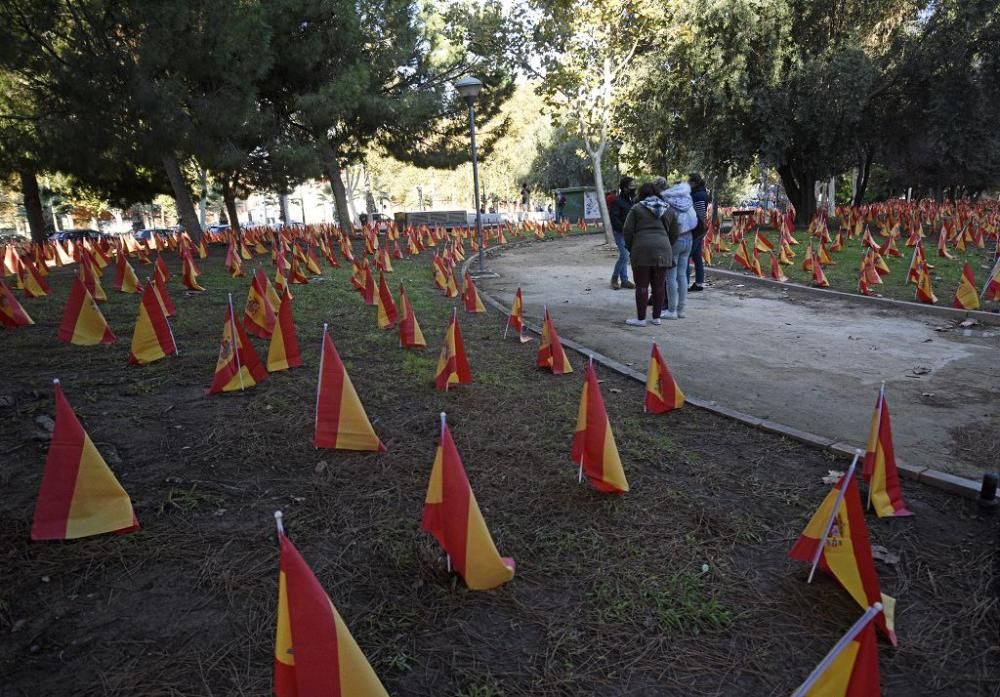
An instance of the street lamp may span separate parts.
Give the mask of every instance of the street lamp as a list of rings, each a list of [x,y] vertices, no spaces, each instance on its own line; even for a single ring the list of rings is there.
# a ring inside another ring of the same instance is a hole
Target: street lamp
[[[474,103],[483,88],[483,83],[477,78],[470,76],[466,76],[453,85],[464,99],[469,108],[469,122],[474,185],[475,209],[477,233],[479,244],[479,270],[480,274],[484,273],[483,250],[484,246],[481,215],[476,142],[475,137],[475,118]]]

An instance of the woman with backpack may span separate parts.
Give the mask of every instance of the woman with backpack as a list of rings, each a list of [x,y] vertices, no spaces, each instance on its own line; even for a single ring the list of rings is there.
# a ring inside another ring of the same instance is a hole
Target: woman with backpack
[[[629,252],[635,285],[636,318],[625,319],[628,326],[646,326],[647,301],[652,287],[652,324],[659,325],[664,303],[665,283],[668,272],[674,265],[673,243],[680,234],[677,215],[657,194],[657,188],[651,183],[646,183],[639,188],[638,201],[628,212],[623,227],[624,242]]]

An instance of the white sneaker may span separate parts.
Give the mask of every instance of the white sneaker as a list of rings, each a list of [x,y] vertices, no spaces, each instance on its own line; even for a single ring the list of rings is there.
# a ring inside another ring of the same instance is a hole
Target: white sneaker
[[[662,324],[661,320],[658,318],[654,318],[650,320],[650,324],[658,326]]]
[[[674,320],[678,319],[677,313],[665,310],[661,314],[661,319]]]
[[[679,318],[686,318],[686,315],[683,310],[678,310],[676,313],[676,317]]]
[[[629,318],[625,320],[625,324],[629,326],[640,327],[646,327],[646,321],[633,318]]]

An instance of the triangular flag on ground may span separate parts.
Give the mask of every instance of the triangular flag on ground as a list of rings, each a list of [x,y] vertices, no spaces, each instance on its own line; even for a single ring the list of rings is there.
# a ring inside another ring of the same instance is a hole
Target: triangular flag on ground
[[[683,393],[677,385],[655,342],[652,346],[651,356],[648,368],[646,385],[645,406],[646,411],[655,414],[665,413],[683,407],[685,399]]]
[[[929,272],[926,263],[920,263],[917,270],[918,276],[917,284],[915,292],[915,298],[919,301],[926,304],[936,304],[937,298],[933,291]]]
[[[79,277],[86,287],[89,292],[96,302],[101,303],[107,301],[107,296],[104,290],[99,277],[95,272],[92,264],[86,261],[82,261],[79,265]]]
[[[869,507],[874,506],[878,517],[901,517],[913,515],[904,505],[894,453],[890,415],[885,395],[885,388],[883,383],[873,412],[864,460],[862,476],[869,484]]]
[[[798,689],[794,692],[792,697],[879,697],[881,693],[877,641],[873,621],[882,610],[881,604],[877,604],[867,610],[826,656]]]
[[[132,338],[129,363],[134,364],[147,364],[177,353],[177,347],[167,318],[156,296],[153,283],[147,282],[140,301],[138,314]]]
[[[472,376],[465,352],[464,344],[457,320],[457,311],[453,311],[445,336],[436,370],[435,381],[436,390],[447,391],[451,384],[467,384],[472,382]]]
[[[377,316],[377,324],[380,329],[391,329],[395,324],[398,318],[398,313],[390,291],[384,278],[384,274],[380,270],[378,288],[376,296]]]
[[[489,590],[513,579],[515,568],[514,559],[500,557],[474,495],[455,444],[442,414],[441,439],[436,452],[424,505],[421,527],[435,537],[448,555],[450,564],[463,578],[471,590]]]
[[[812,271],[813,285],[821,288],[825,288],[829,287],[829,283],[822,268],[822,264],[817,260],[812,265]]]
[[[987,301],[1000,302],[1000,259],[998,259],[994,266],[986,283],[982,295]]]
[[[58,333],[58,340],[78,345],[112,344],[117,338],[110,329],[103,315],[81,279],[75,276]]]
[[[267,371],[275,372],[291,368],[298,367],[302,365],[293,318],[291,298],[286,289],[282,297],[277,318],[271,338],[267,358]]]
[[[629,491],[629,486],[625,476],[607,413],[605,409],[592,360],[586,366],[584,387],[582,392],[573,439],[571,458],[580,468],[581,476],[586,475],[594,487],[603,492],[623,493]]]
[[[3,281],[0,281],[0,324],[9,329],[33,325],[34,321],[30,318],[12,292]]]
[[[426,348],[426,341],[414,313],[412,306],[407,297],[403,286],[401,283],[399,294],[399,310],[401,317],[399,324],[399,334],[400,346],[404,348]]]
[[[320,583],[282,529],[279,533],[280,553],[273,690],[275,697],[341,696],[346,697],[389,697],[387,693]]]
[[[464,279],[463,301],[466,313],[485,313],[486,309],[479,295],[476,287],[469,273],[465,272]]]
[[[787,282],[788,278],[784,273],[777,256],[773,253],[770,254],[770,262],[771,278],[780,282]]]
[[[953,301],[953,307],[960,309],[971,310],[976,310],[980,308],[980,303],[978,291],[975,285],[975,278],[970,264],[967,261],[964,265],[958,288]]]
[[[262,339],[270,338],[276,321],[275,315],[270,302],[267,297],[267,280],[262,267],[258,266],[249,288],[245,307],[244,320],[246,331]]]
[[[881,592],[869,541],[853,465],[823,501],[788,554],[792,559],[812,563],[823,539],[825,539],[818,561],[819,567],[833,576],[863,609],[879,602],[885,607],[877,622],[895,647],[897,640],[893,626],[895,599]]]
[[[507,323],[505,327],[504,338],[506,338],[508,329],[512,327],[518,332],[518,337],[521,343],[525,343],[531,340],[531,337],[526,337],[523,332],[524,328],[523,321],[523,305],[522,292],[519,287],[516,292]]]
[[[230,293],[225,322],[213,381],[206,393],[208,395],[247,389],[266,379],[267,373],[234,310]]]
[[[50,290],[46,281],[30,258],[26,257],[18,260],[20,268],[20,276],[25,298],[35,298],[44,297],[49,294]]]
[[[189,250],[183,257],[183,265],[182,282],[184,286],[193,291],[200,292],[206,290],[201,287],[197,280],[200,273],[194,262],[192,254]]]
[[[553,374],[559,375],[572,373],[573,369],[556,331],[547,307],[544,311],[541,339],[536,364],[539,368],[549,368]]]
[[[127,259],[125,254],[121,253],[117,256],[116,269],[116,274],[113,287],[117,291],[128,293],[138,293],[142,290],[138,279],[133,268]]]
[[[154,275],[151,280],[154,286],[154,289],[167,317],[174,317],[176,314],[176,309],[173,303],[165,283],[159,277]]]
[[[158,254],[154,263],[154,273],[163,283],[167,283],[172,277],[172,275],[164,261],[161,254]]]
[[[62,392],[59,382],[55,380],[55,398],[56,406],[55,423],[35,510],[31,534],[32,540],[55,540],[72,539],[112,532],[129,532],[139,527],[129,497],[115,477],[80,423]]]
[[[746,245],[746,240],[742,239],[734,255],[734,260],[742,266],[748,271],[755,272],[755,268]]]
[[[314,444],[316,448],[323,448],[370,451],[386,451],[385,447],[375,433],[358,396],[328,332],[328,326],[324,325],[316,402]]]

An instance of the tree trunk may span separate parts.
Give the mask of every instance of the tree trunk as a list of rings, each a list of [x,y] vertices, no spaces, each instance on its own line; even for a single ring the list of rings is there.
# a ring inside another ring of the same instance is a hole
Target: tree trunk
[[[816,177],[808,173],[799,175],[790,164],[784,164],[777,168],[780,177],[787,196],[795,208],[796,214],[796,225],[808,225],[816,211],[816,201],[813,186]]]
[[[279,196],[280,216],[283,224],[287,225],[291,222],[289,208],[289,195],[286,193],[281,193]]]
[[[855,206],[859,206],[863,203],[870,175],[874,152],[874,149],[867,149],[864,160],[859,160],[859,165],[860,175],[858,178],[856,189],[852,203]]]
[[[597,148],[591,154],[594,177],[594,183],[606,241],[609,245],[614,244],[613,230],[611,226],[610,217],[607,206],[603,176],[601,165],[602,153],[603,148]]]
[[[199,222],[203,229],[206,224],[207,214],[207,200],[208,194],[207,177],[207,173],[205,169],[199,167],[200,188],[199,211]]]
[[[188,187],[182,175],[175,155],[171,153],[163,156],[162,161],[173,191],[179,217],[182,225],[195,244],[201,240],[202,230],[198,221]]]
[[[223,197],[225,206],[229,220],[229,224],[234,233],[238,236],[241,234],[241,230],[238,215],[235,192],[229,176],[227,175],[222,177],[223,191]]]
[[[342,177],[342,171],[331,143],[324,136],[317,141],[320,158],[324,171],[330,183],[334,195],[337,219],[343,234],[350,235],[353,229],[348,206],[346,192]]]
[[[26,168],[19,171],[24,205],[29,225],[32,241],[41,244],[48,240],[48,233],[46,229],[39,188],[36,174],[34,170]]]
[[[372,189],[371,178],[366,166],[362,163],[362,171],[365,187],[366,209],[370,217],[373,213],[378,212],[377,203]]]

